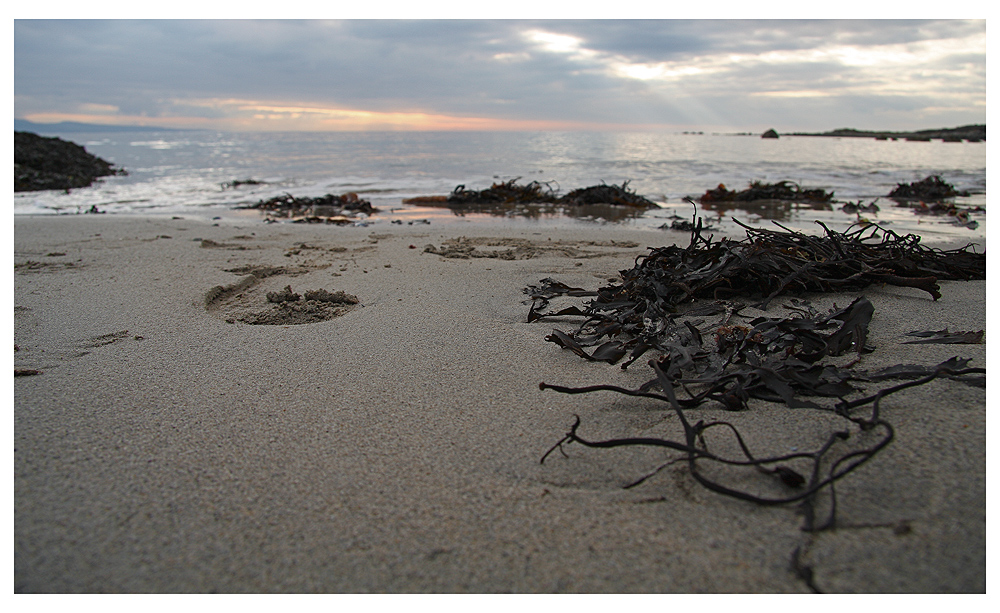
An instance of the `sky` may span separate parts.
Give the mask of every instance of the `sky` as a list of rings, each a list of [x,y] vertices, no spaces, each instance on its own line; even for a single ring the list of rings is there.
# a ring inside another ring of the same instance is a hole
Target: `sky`
[[[239,131],[354,130],[516,130],[823,131],[839,128],[904,131],[986,123],[986,20],[709,20],[509,19],[185,20],[13,20],[14,117],[42,123],[65,121]]]

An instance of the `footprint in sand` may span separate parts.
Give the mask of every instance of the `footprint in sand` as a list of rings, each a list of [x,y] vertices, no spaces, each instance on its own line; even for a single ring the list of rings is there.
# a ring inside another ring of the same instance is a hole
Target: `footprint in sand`
[[[143,336],[130,334],[128,330],[122,330],[116,332],[90,337],[74,342],[69,347],[58,348],[30,346],[15,342],[15,377],[41,374],[46,370],[56,367],[69,360],[80,358],[89,354],[95,349],[124,341],[143,341]],[[15,307],[15,317],[22,316],[30,316],[31,309],[24,307]]]
[[[272,278],[286,275],[296,276],[310,271],[306,267],[288,267],[246,266],[228,271],[248,274],[232,284],[215,286],[206,293],[204,301],[206,310],[230,323],[240,322],[255,325],[296,325],[325,321],[344,315],[361,303],[357,297],[342,291],[331,292],[325,289],[308,290],[299,295],[287,284],[280,290],[280,282]]]

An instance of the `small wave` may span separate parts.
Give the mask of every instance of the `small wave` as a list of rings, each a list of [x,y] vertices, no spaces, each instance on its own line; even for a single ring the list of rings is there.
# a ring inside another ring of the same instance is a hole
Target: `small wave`
[[[146,147],[158,150],[167,150],[190,145],[190,142],[186,141],[167,141],[160,139],[159,140],[145,141],[132,141],[128,144],[133,147]]]

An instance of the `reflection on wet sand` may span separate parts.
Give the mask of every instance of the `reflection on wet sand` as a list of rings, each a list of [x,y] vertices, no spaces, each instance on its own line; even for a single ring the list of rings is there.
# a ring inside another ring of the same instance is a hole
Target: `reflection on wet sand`
[[[514,203],[492,202],[453,202],[443,201],[433,202],[425,200],[421,202],[421,206],[448,209],[456,216],[463,217],[469,214],[485,214],[496,217],[515,217],[531,219],[556,218],[568,217],[583,220],[602,220],[616,222],[642,217],[645,210],[637,207],[609,204],[582,204],[573,206],[549,203]]]
[[[700,207],[703,211],[713,213],[719,218],[732,216],[735,211],[758,216],[765,219],[780,221],[787,221],[800,217],[800,213],[804,211],[831,211],[834,207],[828,202],[796,202],[784,200],[757,200],[753,201],[701,202]]]

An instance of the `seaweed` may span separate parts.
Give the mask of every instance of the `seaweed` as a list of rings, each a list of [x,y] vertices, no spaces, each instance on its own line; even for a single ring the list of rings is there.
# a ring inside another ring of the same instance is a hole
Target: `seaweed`
[[[890,379],[917,379],[928,376],[934,372],[936,368],[920,365],[898,365],[888,367],[874,373],[865,373],[865,379],[871,381],[880,381]],[[975,376],[977,373],[967,372],[962,375],[949,375],[948,378],[968,385],[982,388],[986,387],[985,376]],[[939,365],[951,371],[960,371],[968,369],[970,360],[954,357]]]
[[[541,183],[536,180],[522,186],[516,183],[521,177],[517,177],[506,182],[495,183],[489,188],[482,190],[467,190],[464,185],[458,185],[447,198],[447,202],[463,204],[476,203],[555,203],[557,199],[555,192],[549,183]]]
[[[880,208],[877,204],[877,199],[866,205],[860,199],[857,203],[847,202],[841,207],[841,211],[850,214],[870,213],[875,214],[879,213]]]
[[[920,181],[911,183],[899,183],[887,196],[896,200],[914,200],[937,201],[958,196],[968,196],[970,192],[957,190],[954,186],[945,181],[938,175],[933,175],[925,178]]]
[[[903,344],[980,344],[984,343],[985,330],[973,331],[951,332],[946,328],[938,331],[914,331],[907,334],[907,336],[919,337],[919,340],[904,341]]]
[[[341,216],[347,214],[363,214],[370,215],[378,212],[369,201],[360,198],[353,191],[342,195],[327,194],[319,197],[296,197],[287,193],[240,208],[262,210],[285,217],[310,216],[317,218]]]
[[[974,229],[980,224],[970,216],[974,214],[985,214],[985,208],[981,206],[959,206],[951,202],[934,202],[930,204],[920,201],[913,204],[908,204],[904,202],[898,206],[908,206],[915,215],[927,215],[937,217],[950,217],[952,224]]]
[[[446,199],[449,204],[517,203],[528,204],[548,203],[575,207],[584,205],[607,204],[649,208],[655,208],[656,204],[628,188],[629,181],[624,181],[621,186],[602,184],[573,190],[560,197],[549,182],[543,183],[535,181],[522,185],[516,184],[520,177],[505,182],[495,183],[489,188],[482,190],[467,190],[464,185],[458,185]],[[407,203],[432,203],[440,200],[418,199],[409,199]]]
[[[260,180],[249,178],[240,180],[239,179],[222,183],[221,186],[223,190],[228,189],[236,189],[246,185],[251,186],[262,185],[266,185],[267,182]]]
[[[590,309],[597,318],[612,305],[629,305],[627,310],[618,314],[622,323],[635,330],[634,337],[647,336],[650,330],[634,323],[648,317],[657,323],[683,304],[700,299],[717,300],[740,295],[758,299],[758,308],[764,309],[778,295],[794,293],[859,291],[875,282],[912,287],[928,292],[936,301],[940,296],[939,280],[986,279],[986,254],[975,253],[973,245],[947,251],[922,246],[918,236],[910,234],[901,236],[876,224],[850,228],[844,233],[839,233],[818,222],[826,234],[815,236],[789,230],[776,223],[783,231],[750,227],[734,219],[746,231],[747,239],[713,241],[713,237],[703,238],[700,218],[687,247],[672,246],[653,248],[648,256],[641,256],[633,269],[621,272],[622,283],[602,288]]]
[[[623,221],[641,216],[645,209],[658,207],[656,203],[636,193],[628,187],[628,180],[619,185],[602,184],[573,190],[567,194],[559,195],[558,186],[553,182],[532,181],[526,184],[519,184],[520,176],[507,181],[493,183],[491,187],[481,190],[466,189],[465,185],[459,185],[447,196],[424,196],[402,199],[403,204],[449,208],[455,215],[480,214],[507,217],[514,216],[532,218],[563,215],[585,220]]]
[[[685,232],[690,232],[696,229],[696,225],[691,221],[678,219],[673,221],[671,224],[664,224],[658,227],[658,229],[668,230],[673,230]],[[702,229],[708,231],[715,228],[709,224],[705,224]]]
[[[932,367],[897,365],[872,374],[856,367],[863,355],[876,350],[867,339],[875,307],[862,295],[847,306],[820,313],[805,301],[792,299],[784,306],[795,314],[789,318],[743,315],[748,305],[734,298],[753,298],[755,308],[765,310],[776,297],[795,293],[857,291],[877,282],[918,288],[939,299],[938,279],[985,279],[985,256],[967,248],[944,251],[920,246],[918,236],[902,236],[875,226],[839,233],[825,227],[823,236],[746,227],[746,241],[704,238],[699,219],[687,248],[662,246],[637,259],[634,269],[620,271],[621,282],[593,291],[572,287],[549,278],[524,290],[531,302],[528,322],[551,318],[583,318],[574,331],[555,330],[545,339],[587,360],[621,364],[623,370],[651,350],[657,355],[646,362],[656,375],[635,389],[603,384],[572,388],[540,382],[539,388],[567,394],[585,394],[604,391],[666,402],[683,430],[677,438],[631,438],[592,440],[579,434],[580,417],[542,459],[571,442],[598,449],[633,445],[662,447],[680,454],[627,487],[634,487],[667,466],[683,461],[696,482],[716,493],[763,505],[802,504],[807,532],[835,527],[836,503],[834,483],[859,468],[893,441],[893,426],[880,416],[881,400],[892,394],[942,377],[985,387],[985,369],[968,367],[969,360],[956,357]],[[783,404],[793,410],[814,410],[835,414],[843,423],[823,435],[824,442],[812,451],[766,455],[752,454],[749,442],[733,423],[723,420],[690,422],[686,412],[712,402],[730,412],[750,411],[751,399]],[[556,296],[594,296],[585,306],[542,312]],[[929,342],[970,342],[968,334],[943,331],[911,333]],[[713,452],[708,442],[722,435],[740,450],[740,457]],[[752,486],[730,472],[749,470],[766,481]],[[825,491],[829,513],[824,521],[817,520],[818,495]],[[907,381],[868,394],[864,388],[893,378]],[[702,318],[720,316],[712,323]]]
[[[650,473],[624,486],[627,489],[641,484],[667,466],[686,461],[689,473],[702,487],[719,494],[765,506],[784,505],[798,502],[805,518],[803,531],[816,532],[836,528],[836,506],[835,483],[865,464],[894,440],[894,428],[882,418],[880,403],[885,397],[908,388],[924,384],[942,376],[957,377],[974,373],[986,373],[982,368],[951,369],[944,362],[921,378],[896,385],[852,401],[842,399],[831,408],[826,409],[849,423],[828,433],[822,444],[812,451],[802,451],[759,457],[753,454],[746,439],[732,423],[720,420],[708,422],[701,420],[692,425],[686,416],[684,404],[677,396],[673,385],[657,361],[649,360],[664,394],[650,393],[648,384],[637,390],[616,389],[611,386],[595,386],[591,388],[569,388],[540,384],[541,389],[551,389],[572,395],[605,389],[629,395],[651,397],[668,402],[684,432],[680,440],[653,437],[589,440],[578,434],[581,421],[577,415],[569,431],[541,457],[541,464],[557,449],[565,453],[562,446],[575,442],[590,448],[609,448],[627,446],[654,446],[681,452],[680,456],[669,461]],[[773,484],[780,483],[783,489],[776,493],[761,493],[768,485],[759,483],[758,490],[743,489],[723,482],[724,478],[706,474],[699,462],[710,462],[735,469],[751,468]],[[742,453],[742,457],[728,457],[710,451],[706,433],[717,428],[730,435]],[[817,521],[818,494],[825,491],[829,497],[826,520]],[[858,414],[857,410],[869,405],[868,414]],[[796,463],[799,469],[791,468],[790,463]]]
[[[603,184],[574,190],[560,197],[557,202],[564,205],[577,206],[591,204],[609,204],[648,208],[655,208],[657,204],[638,194],[628,188],[629,181],[624,181],[621,186]]]
[[[726,188],[724,184],[719,184],[715,189],[707,190],[700,198],[701,202],[737,201],[744,202],[763,200],[784,200],[800,202],[826,203],[833,199],[835,192],[827,192],[821,189],[803,189],[796,183],[787,180],[776,183],[766,183],[758,180],[750,183],[747,189],[740,191],[730,190]]]
[[[953,224],[974,229],[978,227],[978,221],[971,219],[970,215],[978,213],[985,213],[985,209],[980,206],[960,206],[946,200],[957,196],[968,197],[970,192],[963,190],[958,190],[952,185],[941,179],[940,176],[934,175],[913,183],[900,183],[892,190],[888,196],[897,202],[897,206],[908,207],[917,215],[926,215],[938,217],[950,217]]]

